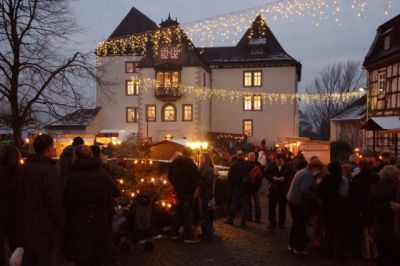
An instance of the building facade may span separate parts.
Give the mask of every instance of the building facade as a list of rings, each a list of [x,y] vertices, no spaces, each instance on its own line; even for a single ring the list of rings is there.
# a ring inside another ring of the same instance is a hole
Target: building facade
[[[158,26],[146,16],[133,7],[107,41],[142,32],[154,31],[156,35],[166,31],[173,31],[167,36],[161,37],[149,44],[145,52],[137,47],[127,47],[123,53],[110,49],[105,53],[97,55],[97,76],[105,82],[97,87],[97,102],[102,111],[100,121],[103,129],[136,133],[156,141],[168,139],[206,139],[207,133],[236,134],[246,135],[252,141],[266,140],[271,144],[284,137],[298,137],[298,105],[296,101],[281,104],[267,103],[265,98],[257,93],[296,93],[301,74],[301,64],[285,52],[261,16],[257,17],[236,46],[228,47],[196,48],[180,27],[178,21],[169,17]],[[248,93],[239,100],[234,100],[215,94],[209,97],[202,94],[202,90],[238,90]],[[151,85],[142,81],[152,81]]]
[[[391,152],[399,155],[400,129],[400,15],[397,16],[378,27],[375,38],[367,55],[363,64],[368,72],[368,121],[364,124],[363,128],[369,131],[368,142],[369,149],[378,152]]]

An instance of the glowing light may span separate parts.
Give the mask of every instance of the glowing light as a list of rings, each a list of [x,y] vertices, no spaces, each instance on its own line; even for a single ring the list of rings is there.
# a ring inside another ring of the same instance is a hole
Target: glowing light
[[[143,183],[145,181],[143,177],[140,181],[141,182]]]
[[[118,181],[121,185],[124,184],[124,180],[123,179],[119,179]]]
[[[132,199],[133,198],[135,197],[135,193],[133,191],[131,194]]]

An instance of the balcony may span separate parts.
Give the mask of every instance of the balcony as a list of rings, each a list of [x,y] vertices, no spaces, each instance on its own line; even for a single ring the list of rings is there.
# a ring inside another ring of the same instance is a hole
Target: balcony
[[[155,89],[155,93],[154,96],[158,99],[165,102],[173,102],[179,100],[182,96],[182,94],[179,86],[175,87],[158,87]]]

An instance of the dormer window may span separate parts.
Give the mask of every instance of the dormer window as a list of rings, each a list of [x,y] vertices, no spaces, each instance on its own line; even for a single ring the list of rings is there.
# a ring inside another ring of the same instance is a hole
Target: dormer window
[[[251,55],[262,55],[264,51],[262,47],[251,47]]]
[[[390,36],[386,36],[384,39],[384,50],[388,50],[390,47]]]

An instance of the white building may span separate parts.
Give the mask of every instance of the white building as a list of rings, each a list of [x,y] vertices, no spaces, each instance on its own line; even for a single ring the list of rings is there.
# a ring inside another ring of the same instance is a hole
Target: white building
[[[208,133],[245,134],[254,142],[265,138],[270,144],[282,138],[298,136],[298,102],[288,102],[284,104],[274,104],[264,103],[264,98],[256,94],[261,92],[282,93],[296,93],[301,74],[301,64],[285,52],[261,16],[257,17],[249,29],[235,47],[195,48],[180,27],[178,22],[169,18],[161,23],[160,27],[136,9],[132,8],[107,41],[117,40],[133,34],[150,31],[157,32],[173,29],[167,40],[161,37],[155,42],[146,44],[147,48],[145,53],[140,47],[127,46],[122,49],[113,49],[109,47],[101,53],[97,53],[97,73],[107,84],[97,88],[97,104],[101,109],[98,120],[103,130],[114,130],[129,133],[139,133],[156,141],[172,138],[205,139]],[[222,97],[201,97],[187,90],[188,86],[198,89],[205,87],[215,89],[243,90],[253,95],[245,96],[239,101],[222,100]],[[155,80],[154,86],[143,86],[141,80]]]

